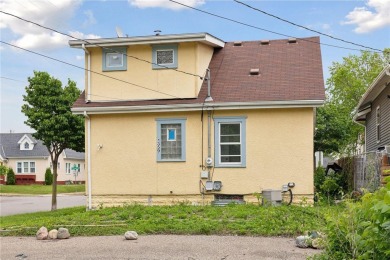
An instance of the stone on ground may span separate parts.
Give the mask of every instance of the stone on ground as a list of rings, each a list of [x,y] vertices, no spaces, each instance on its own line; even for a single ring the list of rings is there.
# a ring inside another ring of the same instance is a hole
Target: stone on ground
[[[48,238],[51,239],[57,239],[58,233],[59,232],[55,229],[51,230],[50,230],[48,234]]]
[[[37,232],[36,235],[36,239],[39,240],[44,240],[48,238],[48,231],[46,227],[42,226]]]
[[[66,239],[70,237],[70,233],[69,233],[68,229],[64,228],[59,228],[58,231],[57,238],[60,239]]]
[[[138,238],[138,236],[137,232],[133,231],[127,231],[125,234],[125,239],[128,240],[137,240]]]

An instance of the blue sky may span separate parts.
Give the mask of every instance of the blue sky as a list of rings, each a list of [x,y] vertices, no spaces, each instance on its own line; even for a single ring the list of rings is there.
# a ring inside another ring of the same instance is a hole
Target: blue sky
[[[158,28],[164,34],[173,34],[207,32],[225,41],[275,39],[287,38],[282,36],[247,27],[224,20],[163,0],[98,0],[94,1],[80,0],[0,0],[1,11],[11,13],[40,24],[80,38],[109,38],[116,37],[115,27],[119,26],[128,37],[135,36],[153,35]],[[349,0],[339,1],[265,1],[243,1],[252,6],[296,23],[327,34],[363,45],[382,50],[390,47],[390,0],[378,0],[356,1]],[[84,89],[84,71],[14,48],[0,43],[1,66],[0,70],[1,74],[0,97],[1,102],[0,113],[0,132],[33,132],[24,122],[27,118],[20,112],[23,101],[24,88],[27,84],[27,78],[33,75],[34,70],[47,72],[66,84],[68,78],[75,80],[80,89]],[[68,45],[68,38],[0,13],[1,40],[37,52],[80,66],[84,66],[82,49],[71,49]],[[250,9],[233,1],[187,0],[176,0],[187,5],[222,16],[279,33],[296,37],[316,36],[317,34],[288,24]],[[329,75],[328,68],[333,62],[339,62],[348,55],[359,54],[359,51],[338,48],[321,45],[325,81]],[[356,49],[362,48],[321,36],[321,43]]]

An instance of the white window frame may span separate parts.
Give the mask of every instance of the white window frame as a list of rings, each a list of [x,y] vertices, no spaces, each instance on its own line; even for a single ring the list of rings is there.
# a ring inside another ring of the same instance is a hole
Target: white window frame
[[[36,172],[36,162],[34,161],[17,161],[16,164],[16,173],[21,174],[27,174],[25,173],[35,174]]]
[[[108,48],[103,48],[102,53],[102,70],[105,71],[126,71],[127,69],[127,48],[125,47],[106,47]],[[122,64],[120,65],[109,66],[108,62],[108,58],[113,55],[117,55],[121,57],[122,59]]]
[[[376,137],[377,143],[379,143],[381,138],[381,130],[380,132],[381,122],[380,107],[379,105],[376,109]]]
[[[215,155],[215,167],[224,167],[229,168],[231,167],[242,168],[246,167],[246,117],[214,117],[214,129],[215,137],[214,135],[215,149],[214,148]],[[240,124],[240,142],[221,142],[221,124]],[[224,145],[230,145],[228,144],[235,145],[240,145],[240,152],[241,162],[222,162],[221,159],[222,156],[221,151],[221,146]]]
[[[70,175],[71,173],[71,163],[65,163],[65,174]]]

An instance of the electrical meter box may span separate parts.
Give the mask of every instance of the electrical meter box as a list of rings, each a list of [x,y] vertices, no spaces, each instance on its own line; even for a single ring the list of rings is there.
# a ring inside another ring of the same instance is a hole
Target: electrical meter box
[[[209,177],[209,172],[207,171],[201,171],[201,177],[200,175],[201,179],[208,179]]]

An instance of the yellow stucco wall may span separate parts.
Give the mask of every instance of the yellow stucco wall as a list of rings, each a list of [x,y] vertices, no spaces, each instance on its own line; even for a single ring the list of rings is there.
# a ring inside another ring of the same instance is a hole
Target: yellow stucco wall
[[[203,159],[201,158],[202,150],[202,142],[201,111],[196,112],[158,113],[103,115],[90,115],[91,121],[91,153],[92,195],[141,195],[146,196],[153,195],[199,195],[200,167],[207,155],[207,111],[204,115],[203,136]],[[214,168],[213,180],[222,181],[223,187],[220,194],[250,194],[266,189],[281,189],[282,185],[291,182],[295,182],[296,186],[293,190],[294,194],[311,196],[313,192],[313,108],[294,109],[269,109],[249,110],[215,111],[213,117],[228,116],[246,116],[246,168]],[[186,118],[186,162],[156,162],[157,118]],[[212,157],[214,157],[214,142],[212,138]],[[214,126],[212,122],[212,137],[214,134]],[[97,148],[99,144],[104,147],[100,149]]]
[[[191,98],[196,97],[200,89],[202,82],[198,77],[176,72],[169,69],[152,69],[152,64],[132,58],[130,57],[136,57],[151,62],[152,60],[152,45],[133,45],[127,47],[127,71],[102,71],[102,48],[88,48],[91,56],[91,70],[113,78],[110,78],[95,73],[91,73],[91,100],[106,100],[125,99],[127,100],[168,98]],[[191,43],[178,43],[178,70],[203,76],[211,59],[213,51],[212,47],[199,43]],[[131,84],[111,79],[118,79],[138,85],[143,87],[138,87]],[[88,78],[86,75],[86,81],[85,86],[88,86]],[[171,94],[166,95],[162,93]]]

